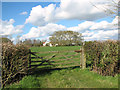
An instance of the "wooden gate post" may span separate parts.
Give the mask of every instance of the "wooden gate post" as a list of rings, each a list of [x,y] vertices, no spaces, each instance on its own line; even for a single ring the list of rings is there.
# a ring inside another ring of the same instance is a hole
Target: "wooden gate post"
[[[31,50],[29,48],[29,68],[31,68]]]
[[[86,67],[86,58],[83,46],[82,46],[81,59],[80,61],[82,69],[85,69]]]

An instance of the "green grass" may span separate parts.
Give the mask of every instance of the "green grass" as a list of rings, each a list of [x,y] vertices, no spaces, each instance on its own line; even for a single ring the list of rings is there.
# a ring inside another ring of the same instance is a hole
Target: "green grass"
[[[69,51],[74,50],[79,50],[80,48],[80,46],[63,46],[61,47],[32,47],[31,50],[35,52],[40,52],[53,51],[64,51],[65,50]]]
[[[41,70],[41,67],[37,67],[39,68],[31,75],[25,76],[19,83],[15,83],[6,87],[13,88],[118,88],[118,76],[113,77],[111,76],[102,76],[96,73],[89,71],[89,69],[82,70],[78,67],[64,69],[58,70]],[[71,51],[78,50],[81,48],[78,46],[72,46],[68,47],[32,47],[31,50],[35,52],[39,52],[54,51],[66,51],[70,50]],[[37,54],[40,56],[50,56],[53,54],[49,53],[47,54]],[[66,53],[64,52],[60,54],[67,55],[71,55],[76,53]],[[60,58],[53,58],[57,60],[63,57],[58,57]],[[79,56],[80,55],[76,56],[79,57]],[[33,64],[35,64],[34,62]]]
[[[102,76],[92,72],[91,73],[88,69],[84,70],[79,69],[81,68],[76,68],[74,69],[70,68],[68,69],[57,70],[45,71],[37,71],[36,74],[27,76],[25,77],[18,83],[12,85],[8,88],[118,88],[118,76],[113,77],[109,76]]]

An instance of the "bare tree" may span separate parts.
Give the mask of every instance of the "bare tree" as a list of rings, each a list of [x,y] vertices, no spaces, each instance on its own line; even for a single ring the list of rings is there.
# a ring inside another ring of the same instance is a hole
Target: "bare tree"
[[[90,3],[95,7],[99,9],[104,11],[104,13],[105,11],[107,15],[111,15],[115,14],[113,15],[118,16],[118,13],[120,10],[119,11],[120,5],[120,0],[106,0],[104,1],[109,3],[107,3],[101,8],[100,8],[95,4],[91,2]],[[100,2],[100,1],[99,0],[99,2]]]

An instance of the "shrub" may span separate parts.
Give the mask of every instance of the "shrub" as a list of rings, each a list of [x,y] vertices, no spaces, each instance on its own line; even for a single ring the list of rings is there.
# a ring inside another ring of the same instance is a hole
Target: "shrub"
[[[119,60],[118,59],[118,47],[119,43],[118,45],[119,42],[114,40],[109,40],[105,41],[94,41],[86,42],[84,46],[85,50],[86,57],[87,63],[88,68],[90,65],[91,69],[92,70],[102,75],[111,75],[113,76],[119,72],[120,72],[120,68],[119,68],[118,64],[120,64]]]
[[[16,45],[4,43],[3,45],[2,43],[2,83],[3,87],[7,84],[13,83],[14,82],[18,80],[23,76],[27,74],[28,67],[29,59],[28,61],[29,55],[29,51],[28,47],[25,46],[21,44],[22,45]]]

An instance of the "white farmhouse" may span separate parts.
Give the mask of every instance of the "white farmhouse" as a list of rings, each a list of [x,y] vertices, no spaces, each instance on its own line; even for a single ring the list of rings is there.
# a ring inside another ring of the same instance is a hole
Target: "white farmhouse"
[[[50,42],[46,41],[47,42],[43,42],[43,46],[50,45],[48,46],[52,47],[52,44]]]

